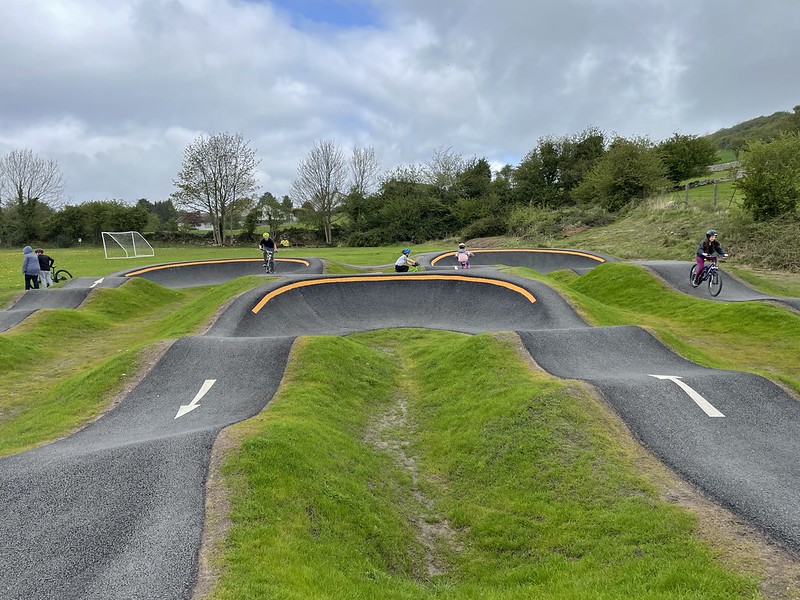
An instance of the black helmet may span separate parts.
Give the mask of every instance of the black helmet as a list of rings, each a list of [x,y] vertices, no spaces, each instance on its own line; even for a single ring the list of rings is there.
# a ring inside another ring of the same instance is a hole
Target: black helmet
[[[709,229],[706,234],[706,237],[709,237],[718,235],[717,231],[713,229]]]

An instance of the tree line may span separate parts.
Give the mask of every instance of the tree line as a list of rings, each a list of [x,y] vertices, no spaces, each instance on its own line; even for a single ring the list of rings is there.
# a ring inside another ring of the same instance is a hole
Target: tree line
[[[508,234],[524,219],[549,220],[556,212],[577,215],[588,225],[600,223],[658,193],[680,185],[684,180],[706,174],[719,149],[709,138],[676,133],[657,144],[644,137],[610,136],[591,127],[573,135],[544,137],[516,164],[493,170],[486,157],[466,157],[449,147],[436,148],[428,162],[382,171],[373,147],[355,147],[348,152],[331,140],[318,140],[300,162],[290,195],[279,200],[268,191],[258,196],[256,152],[240,133],[203,134],[185,148],[181,169],[174,180],[175,191],[168,199],[152,202],[142,198],[133,206],[118,200],[88,202],[77,205],[62,205],[63,179],[57,163],[26,150],[14,150],[0,158],[0,244],[16,244],[39,240],[67,246],[81,239],[90,243],[100,239],[100,232],[125,230],[178,232],[208,222],[213,243],[222,245],[256,237],[256,229],[265,222],[271,230],[306,234],[313,242],[362,246],[460,237],[469,238]],[[744,207],[758,221],[784,216],[795,218],[800,190],[800,118],[785,120],[786,126],[772,137],[750,140],[743,155],[744,177],[736,183],[745,196]]]

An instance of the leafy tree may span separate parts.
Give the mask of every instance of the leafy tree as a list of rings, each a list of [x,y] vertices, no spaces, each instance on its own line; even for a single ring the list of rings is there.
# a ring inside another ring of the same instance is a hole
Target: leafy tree
[[[678,184],[682,181],[689,178],[704,175],[708,170],[709,165],[714,163],[717,151],[715,146],[708,138],[689,135],[682,135],[676,132],[673,136],[657,145],[658,152],[664,164],[669,178],[673,183]]]
[[[736,182],[737,188],[742,190],[745,198],[743,204],[744,208],[751,213],[754,219],[761,221],[787,214],[795,213],[800,193],[800,133],[783,134],[773,141],[754,141],[750,143],[743,161],[744,177]]]
[[[540,140],[538,146],[526,155],[514,172],[513,177],[513,186],[516,203],[543,208],[556,208],[573,204],[572,192],[583,180],[586,175],[605,152],[605,135],[595,128],[588,128],[582,132],[572,136],[565,136],[561,138],[544,138]]]
[[[255,152],[241,134],[220,133],[210,136],[203,134],[185,148],[182,167],[174,184],[178,189],[172,196],[176,205],[189,210],[198,210],[210,216],[214,230],[214,242],[222,246],[225,242],[225,232],[235,216],[249,210],[250,196],[256,189],[255,170],[260,161],[255,158]]]
[[[492,179],[492,175],[491,168],[486,158],[481,158],[472,160],[467,162],[463,170],[456,178],[454,186],[456,194],[460,197],[464,198],[477,199],[484,197],[489,193]]]
[[[793,109],[793,112],[789,120],[789,132],[800,132],[800,105],[796,105]]]
[[[280,223],[291,219],[292,215],[292,206],[288,196],[284,196],[283,201],[279,201],[273,194],[267,191],[262,194],[258,200],[256,207],[259,211],[260,216],[266,213],[271,226],[274,221]]]
[[[73,243],[79,238],[89,242],[96,242],[101,240],[101,231],[125,231],[132,230],[143,231],[147,223],[149,212],[141,205],[131,206],[119,200],[89,202],[76,206],[67,206],[53,215],[47,222],[47,238],[56,240],[60,245],[69,245]]]
[[[332,244],[332,214],[344,202],[348,171],[343,152],[332,140],[322,140],[315,143],[306,158],[302,160],[299,166],[297,179],[293,182],[292,187],[295,196],[307,211],[313,211],[316,215],[315,219],[321,226],[327,244]]]
[[[159,219],[163,226],[164,225],[171,221],[176,220],[178,216],[178,212],[171,199],[160,201],[153,203],[151,212],[155,214]]]
[[[439,197],[438,187],[430,184],[401,181],[388,181],[383,184],[380,196],[374,199],[379,208],[374,223],[379,224],[385,235],[384,243],[395,241],[420,242],[426,240],[442,238],[453,232],[455,225],[451,212]]]
[[[426,163],[419,168],[420,178],[415,180],[431,185],[440,190],[448,190],[455,184],[458,177],[465,169],[467,164],[463,157],[451,148],[452,147],[441,147],[434,149],[433,157]]]
[[[76,206],[68,205],[63,207],[48,220],[45,226],[45,239],[55,241],[59,246],[68,247],[75,243],[79,239],[89,240],[88,230],[84,227],[83,212],[81,206]]]
[[[615,212],[630,204],[639,202],[653,194],[666,185],[667,181],[664,166],[650,141],[646,138],[627,139],[619,137],[612,141],[608,151],[599,159],[583,181],[573,192],[574,197],[583,204],[600,206],[611,212]]]
[[[514,195],[516,204],[527,204],[540,207],[554,207],[560,204],[559,191],[556,184],[557,170],[553,160],[553,146],[551,140],[542,140],[538,147],[527,154],[514,171]]]
[[[280,203],[281,209],[287,220],[292,220],[294,212],[294,208],[293,203],[291,199],[288,195],[284,195]]]
[[[490,187],[490,191],[492,195],[499,203],[503,207],[507,207],[513,203],[514,197],[513,183],[514,179],[514,167],[509,164],[505,164],[500,170],[495,172]]]
[[[244,220],[242,237],[246,240],[251,241],[259,237],[256,233],[256,229],[261,219],[261,210],[258,208],[252,208],[247,214]]]
[[[147,230],[157,231],[164,230],[177,231],[179,213],[171,200],[160,201],[155,203],[150,203],[146,198],[142,198],[137,201],[136,206],[146,210],[150,216],[147,226]]]
[[[571,195],[571,191],[581,183],[596,161],[604,155],[606,144],[605,134],[597,128],[590,127],[579,133],[562,139],[560,144],[559,171],[559,181],[564,194]]]

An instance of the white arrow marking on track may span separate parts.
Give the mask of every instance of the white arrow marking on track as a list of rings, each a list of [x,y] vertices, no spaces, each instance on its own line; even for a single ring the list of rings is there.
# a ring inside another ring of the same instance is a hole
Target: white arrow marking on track
[[[667,380],[671,380],[687,393],[692,400],[710,417],[723,417],[725,416],[712,405],[701,395],[687,384],[681,381],[681,377],[677,376],[653,375],[648,375],[658,379]]]
[[[97,280],[89,287],[92,288],[93,288],[99,284],[105,279],[103,278],[101,278]]]
[[[209,379],[204,381],[204,382],[200,389],[191,402],[187,405],[181,405],[174,419],[176,419],[192,411],[200,406],[198,403],[201,398],[207,393],[216,381],[216,379]]]

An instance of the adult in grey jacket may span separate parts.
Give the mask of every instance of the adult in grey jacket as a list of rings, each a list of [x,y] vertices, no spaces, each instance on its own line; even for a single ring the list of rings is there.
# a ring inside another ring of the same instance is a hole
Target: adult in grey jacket
[[[31,246],[25,246],[23,250],[24,258],[23,257],[22,269],[25,279],[25,289],[39,289],[39,279],[41,272],[39,261]]]

